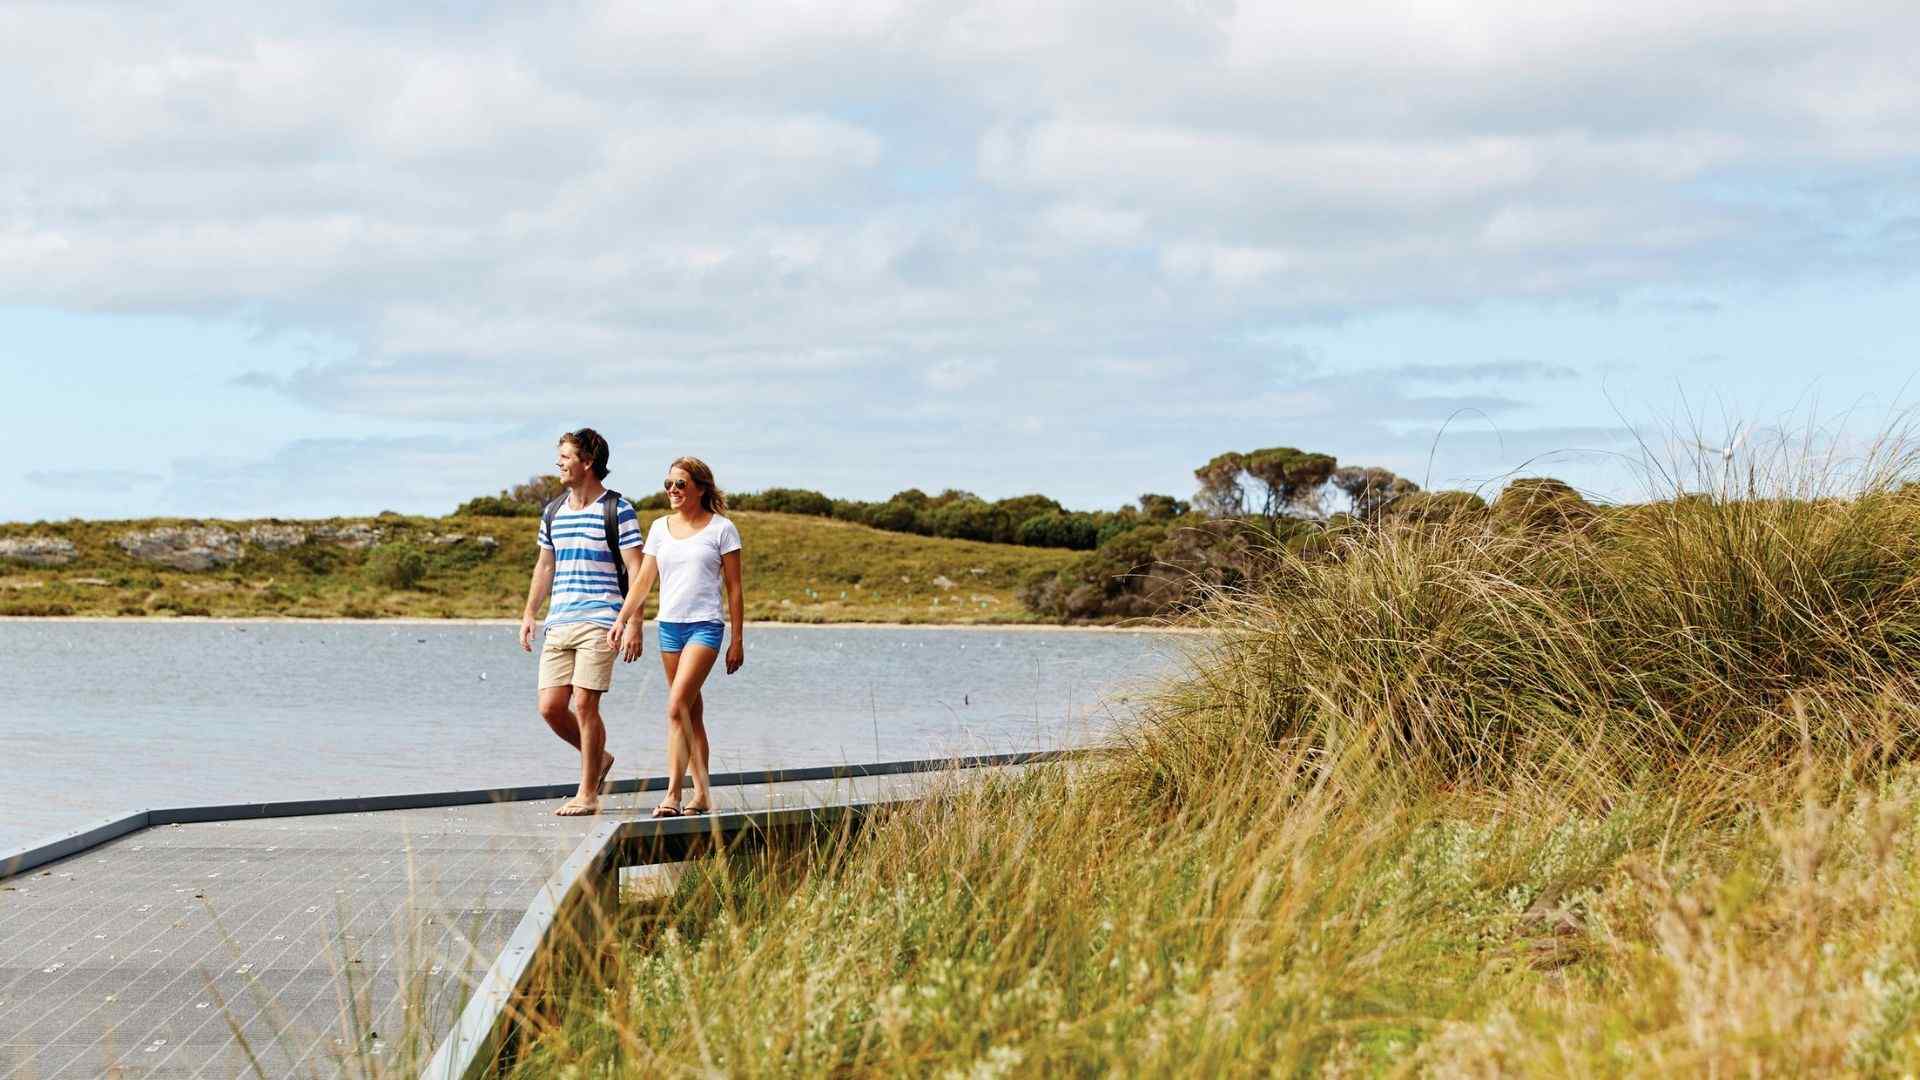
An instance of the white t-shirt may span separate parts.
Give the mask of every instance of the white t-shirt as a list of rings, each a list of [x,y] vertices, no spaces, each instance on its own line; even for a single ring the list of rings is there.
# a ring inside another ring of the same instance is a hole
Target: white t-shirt
[[[661,601],[657,619],[662,622],[725,622],[722,603],[722,556],[742,549],[741,536],[732,522],[722,515],[713,515],[702,530],[684,539],[674,538],[668,526],[669,514],[656,519],[651,525],[642,552],[657,559],[661,584]]]

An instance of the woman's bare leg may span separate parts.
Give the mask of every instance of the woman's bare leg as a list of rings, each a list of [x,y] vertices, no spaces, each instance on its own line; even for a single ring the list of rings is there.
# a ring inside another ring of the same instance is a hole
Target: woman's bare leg
[[[707,646],[689,643],[685,648],[670,683],[668,710],[669,722],[685,737],[687,761],[694,773],[695,804],[703,809],[711,806],[710,780],[708,770],[709,747],[704,726],[704,703],[700,690],[720,654]]]
[[[674,807],[677,811],[681,802],[684,774],[688,764],[687,744],[680,726],[675,723],[670,706],[667,717],[667,745],[668,787],[660,805]],[[661,657],[667,685],[671,691],[680,665],[681,653],[662,652]]]
[[[690,765],[695,785],[695,804],[703,808],[711,808],[711,798],[709,770],[709,744],[704,722],[704,701],[702,692],[696,691],[692,704],[691,723],[689,727],[690,743]]]

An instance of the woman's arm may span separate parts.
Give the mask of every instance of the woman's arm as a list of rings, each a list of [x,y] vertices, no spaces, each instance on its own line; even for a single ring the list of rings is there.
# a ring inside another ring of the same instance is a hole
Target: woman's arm
[[[644,637],[643,628],[645,603],[657,576],[658,564],[654,555],[640,555],[639,549],[628,549],[622,553],[628,567],[630,583],[628,592],[608,639],[610,647],[626,661],[635,659],[643,652]]]
[[[728,613],[731,633],[726,658],[726,668],[728,675],[736,672],[744,662],[743,633],[744,607],[742,558],[739,551],[735,550],[722,556],[723,583],[727,594]]]

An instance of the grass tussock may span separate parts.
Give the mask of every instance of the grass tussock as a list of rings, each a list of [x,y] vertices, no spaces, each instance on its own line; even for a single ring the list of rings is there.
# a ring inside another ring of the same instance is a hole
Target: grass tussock
[[[1911,761],[1920,715],[1912,674],[1920,500],[1876,480],[1841,495],[1782,487],[1780,497],[1674,499],[1547,531],[1435,522],[1341,536],[1335,558],[1293,563],[1259,595],[1219,596],[1209,616],[1219,630],[1112,755],[959,789],[851,836],[701,860],[664,902],[627,907],[583,971],[553,987],[515,1062],[516,1075],[1234,1075],[1910,1075],[1920,1062],[1920,772]]]

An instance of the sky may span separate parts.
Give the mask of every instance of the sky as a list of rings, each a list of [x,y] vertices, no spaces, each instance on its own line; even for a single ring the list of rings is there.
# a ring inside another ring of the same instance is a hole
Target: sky
[[[1920,364],[1920,9],[1906,0],[1228,3],[495,3],[59,3],[0,7],[0,520],[437,512],[549,469],[558,433],[590,423],[613,443],[611,487],[646,492],[678,453],[703,456],[730,490],[799,485],[854,499],[955,486],[995,498],[1039,490],[1080,508],[1113,508],[1147,491],[1191,494],[1194,468],[1222,450],[1291,445],[1393,470],[1427,486],[1495,491],[1512,476],[1559,475],[1601,499],[1646,497],[1645,464],[1748,429],[1858,446],[1905,421]]]

